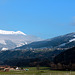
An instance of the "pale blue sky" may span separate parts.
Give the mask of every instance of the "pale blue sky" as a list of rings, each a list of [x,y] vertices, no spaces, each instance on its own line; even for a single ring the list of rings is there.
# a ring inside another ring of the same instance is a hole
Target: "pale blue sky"
[[[0,0],[0,29],[3,30],[7,30],[11,31],[9,30],[16,31],[22,31],[27,34],[30,35],[34,35],[40,37],[44,39],[50,38],[61,35],[68,33],[75,32],[75,0]]]

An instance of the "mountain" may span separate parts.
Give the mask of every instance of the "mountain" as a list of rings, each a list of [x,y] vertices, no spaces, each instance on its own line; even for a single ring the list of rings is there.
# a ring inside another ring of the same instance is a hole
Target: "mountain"
[[[0,34],[19,34],[26,35],[26,34],[20,31],[14,32],[15,31],[10,31],[0,30]]]
[[[20,31],[15,31],[17,32],[13,31],[10,31],[0,30],[0,50],[6,50],[11,49],[22,46],[23,45],[27,44],[32,42],[42,40],[40,38],[33,36],[28,35]]]
[[[71,48],[61,53],[54,58],[54,62],[57,63],[68,64],[66,65],[73,63],[75,64],[75,47],[74,47],[72,48]]]
[[[16,48],[17,49],[22,49],[35,48],[70,48],[74,46],[75,46],[75,32],[71,33],[64,35],[53,38],[41,41],[35,42],[29,43],[31,44],[24,45],[20,47]]]

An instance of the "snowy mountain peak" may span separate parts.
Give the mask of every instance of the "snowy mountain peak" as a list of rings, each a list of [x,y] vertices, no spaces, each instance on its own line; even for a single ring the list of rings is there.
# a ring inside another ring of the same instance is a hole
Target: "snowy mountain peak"
[[[0,30],[0,34],[19,34],[26,35],[26,34],[20,31],[15,31],[17,32],[13,31],[10,31]]]

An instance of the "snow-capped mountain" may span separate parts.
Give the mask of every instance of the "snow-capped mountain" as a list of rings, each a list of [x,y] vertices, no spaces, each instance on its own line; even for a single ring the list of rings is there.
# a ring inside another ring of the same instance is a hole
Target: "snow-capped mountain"
[[[37,42],[33,42],[31,43],[18,48],[15,49],[20,49],[33,48],[70,48],[75,46],[75,31],[74,33],[70,33],[65,35],[60,36],[49,39]]]
[[[20,31],[15,31],[17,32],[13,31],[10,31],[0,30],[0,34],[19,34],[26,35],[26,34]]]
[[[13,49],[13,48],[22,46],[26,44],[28,44],[35,41],[40,41],[41,39],[37,37],[28,35],[20,31],[15,31],[17,32],[13,31],[10,31],[0,30],[0,50],[2,50]]]

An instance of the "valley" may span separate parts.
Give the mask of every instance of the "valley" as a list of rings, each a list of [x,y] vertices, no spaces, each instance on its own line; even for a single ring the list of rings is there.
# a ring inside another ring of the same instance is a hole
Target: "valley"
[[[67,34],[60,36],[55,37],[50,39],[38,41],[37,40],[34,42],[29,43],[25,44],[23,44],[23,46],[18,47],[14,46],[16,47],[11,49],[5,50],[0,50],[0,65],[7,65],[11,66],[26,67],[24,66],[31,67],[36,67],[38,65],[44,67],[44,66],[51,67],[51,69],[56,70],[58,69],[59,65],[57,65],[58,63],[62,64],[63,60],[62,61],[61,63],[61,59],[64,59],[61,57],[62,53],[63,53],[67,51],[75,46],[75,42],[74,37],[75,39],[75,33],[70,33],[68,34]],[[13,38],[16,38],[13,40],[19,41],[17,42],[22,41],[19,39],[22,39],[24,41],[22,38],[26,38],[25,37],[27,35],[22,36],[24,35],[12,35],[10,37],[13,36]],[[67,57],[68,55],[67,53],[66,60],[64,60],[65,63],[69,58]],[[10,48],[10,44],[12,48],[11,42],[10,41],[8,45]],[[71,66],[73,63],[71,61],[68,61],[69,64],[71,62]],[[6,35],[7,34],[1,34],[3,38],[3,35],[6,36]],[[53,67],[54,64],[56,67]],[[5,38],[7,38],[10,36],[7,35],[8,37]],[[72,56],[71,59],[73,59]],[[70,69],[71,68],[67,69],[70,70]],[[60,69],[58,70],[63,70],[61,69]],[[74,68],[73,70],[75,70]]]
[[[0,75],[75,75],[75,9],[75,0],[0,0]]]

